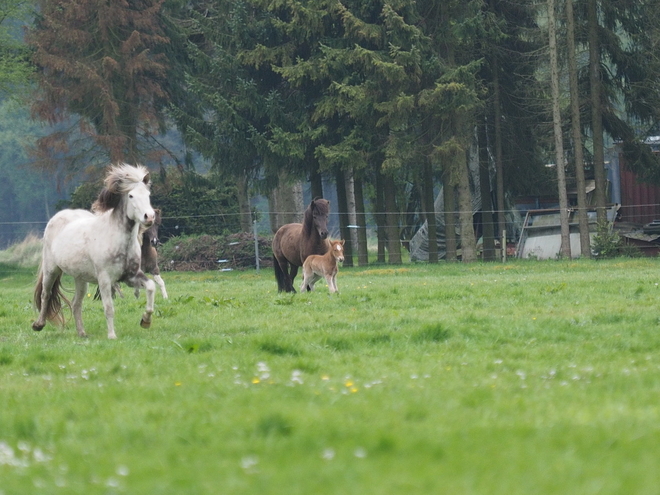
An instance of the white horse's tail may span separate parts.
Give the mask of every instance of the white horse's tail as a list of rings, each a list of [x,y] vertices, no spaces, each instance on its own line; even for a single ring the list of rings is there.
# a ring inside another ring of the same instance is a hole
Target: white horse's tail
[[[61,289],[61,274],[56,277],[56,278],[52,286],[48,300],[45,318],[55,324],[64,325],[65,321],[62,311],[62,300],[70,307],[71,305],[70,301],[65,297]],[[37,309],[41,312],[43,285],[43,270],[40,269],[37,283],[35,288],[34,297],[34,302]]]

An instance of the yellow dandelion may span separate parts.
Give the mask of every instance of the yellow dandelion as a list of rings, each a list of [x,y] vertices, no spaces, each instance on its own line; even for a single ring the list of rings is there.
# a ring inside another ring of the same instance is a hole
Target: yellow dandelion
[[[348,389],[349,388],[353,386],[353,382],[349,380],[345,383],[345,385]]]
[[[322,376],[321,379],[325,381],[328,381],[330,379],[329,375],[326,374]]]
[[[87,295],[88,298],[92,296],[91,295],[89,292]]]
[[[351,387],[350,391],[352,392],[350,393],[355,393],[359,390],[358,389],[357,387]]]
[[[260,382],[259,378],[255,377],[252,379],[252,383],[255,384],[261,383]]]
[[[181,386],[181,382],[177,382],[179,381],[175,382],[175,386]]]

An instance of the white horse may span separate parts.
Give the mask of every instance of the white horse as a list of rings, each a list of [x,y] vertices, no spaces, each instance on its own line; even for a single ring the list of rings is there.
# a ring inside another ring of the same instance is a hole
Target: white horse
[[[112,287],[116,282],[124,282],[135,288],[145,288],[147,297],[146,310],[141,319],[141,327],[149,328],[154,307],[155,283],[146,277],[140,268],[141,250],[139,239],[142,230],[152,225],[155,219],[155,213],[150,203],[150,180],[148,171],[145,167],[120,164],[110,168],[105,180],[105,185],[93,207],[94,213],[80,209],[59,211],[48,223],[44,232],[42,260],[34,296],[39,315],[31,327],[37,331],[43,329],[47,320],[63,324],[62,299],[69,304],[61,291],[61,277],[64,272],[75,279],[75,293],[72,306],[78,336],[87,337],[82,322],[82,302],[86,294],[89,281],[98,283],[107,323],[108,338],[115,339]]]

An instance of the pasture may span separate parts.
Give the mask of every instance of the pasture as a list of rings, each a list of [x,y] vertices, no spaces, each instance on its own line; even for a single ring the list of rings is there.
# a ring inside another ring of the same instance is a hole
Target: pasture
[[[660,478],[660,272],[657,259],[618,259],[608,261],[512,262],[505,264],[427,265],[339,268],[338,295],[331,295],[320,281],[312,294],[278,294],[273,270],[164,274],[170,298],[164,301],[158,292],[152,327],[139,328],[145,293],[137,302],[129,289],[115,304],[116,341],[108,340],[102,304],[88,296],[82,308],[89,339],[78,338],[72,319],[64,330],[48,325],[39,334],[30,328],[36,316],[31,301],[36,269],[0,266],[0,494],[104,494],[586,494],[657,493]]]

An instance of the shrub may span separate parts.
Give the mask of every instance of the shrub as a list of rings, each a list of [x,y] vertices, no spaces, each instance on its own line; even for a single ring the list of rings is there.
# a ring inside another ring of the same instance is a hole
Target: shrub
[[[251,268],[255,267],[255,257],[254,238],[252,234],[243,233],[220,236],[202,235],[173,237],[159,249],[160,269],[168,271],[174,270],[181,271],[201,271],[205,270]],[[272,256],[271,239],[266,237],[258,237],[260,266],[265,267],[272,266]]]
[[[595,259],[600,259],[613,258],[619,256],[635,257],[640,255],[639,250],[634,246],[626,244],[621,236],[613,229],[611,224],[600,222],[597,227],[597,234],[593,237],[592,251]]]
[[[179,172],[175,169],[163,170],[159,173],[151,172],[152,186],[151,205],[162,210],[163,222],[159,230],[160,239],[165,240],[175,236],[208,234],[209,235],[221,235],[240,230],[240,221],[236,185],[214,174],[204,176],[192,171]],[[74,190],[69,201],[58,202],[57,209],[76,208],[89,209],[103,187],[102,179],[83,183]]]

